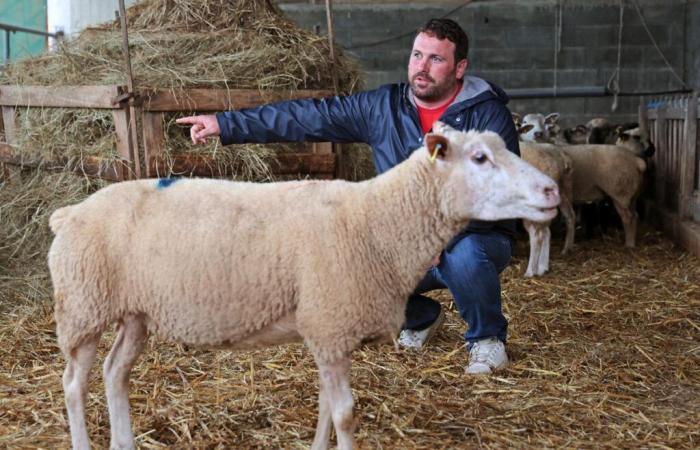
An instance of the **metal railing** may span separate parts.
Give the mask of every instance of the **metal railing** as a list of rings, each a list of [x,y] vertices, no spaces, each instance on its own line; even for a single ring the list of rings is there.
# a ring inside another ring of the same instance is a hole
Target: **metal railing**
[[[61,31],[54,33],[50,33],[43,31],[12,25],[4,23],[0,23],[0,28],[4,31],[5,35],[4,56],[5,65],[10,61],[11,52],[10,39],[11,33],[22,32],[32,34],[39,35],[56,39],[62,39],[65,34]]]

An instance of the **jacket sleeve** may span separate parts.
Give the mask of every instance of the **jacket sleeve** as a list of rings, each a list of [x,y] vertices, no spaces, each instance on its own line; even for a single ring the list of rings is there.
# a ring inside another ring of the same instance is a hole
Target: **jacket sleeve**
[[[475,122],[472,128],[481,131],[491,131],[495,132],[501,136],[505,142],[508,150],[520,156],[518,136],[510,110],[500,101],[496,100],[492,100],[478,104],[476,108]]]
[[[372,106],[375,102],[373,96],[378,95],[376,91],[368,91],[346,96],[338,96],[319,99],[309,99],[286,101],[234,111],[223,112],[216,115],[221,132],[220,139],[223,145],[242,143],[297,142],[306,141],[316,142],[329,141],[340,143],[357,142],[367,142],[369,138]]]

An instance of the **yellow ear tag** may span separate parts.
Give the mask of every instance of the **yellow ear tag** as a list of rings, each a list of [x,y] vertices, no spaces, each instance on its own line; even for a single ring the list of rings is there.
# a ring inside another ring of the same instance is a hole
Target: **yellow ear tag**
[[[431,163],[434,163],[437,157],[438,152],[442,149],[442,145],[441,143],[437,143],[432,154],[429,159]]]

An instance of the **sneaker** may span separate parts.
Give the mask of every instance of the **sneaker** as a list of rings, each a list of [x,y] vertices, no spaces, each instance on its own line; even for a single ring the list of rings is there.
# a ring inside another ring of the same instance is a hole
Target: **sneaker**
[[[421,349],[434,335],[445,319],[444,309],[442,307],[438,316],[432,324],[426,328],[421,330],[414,330],[406,329],[402,330],[399,336],[398,341],[400,347],[414,349]]]
[[[469,354],[469,364],[465,369],[466,373],[471,374],[489,374],[497,370],[505,368],[508,364],[508,358],[505,349],[505,345],[498,339],[494,337],[477,341],[473,344]]]

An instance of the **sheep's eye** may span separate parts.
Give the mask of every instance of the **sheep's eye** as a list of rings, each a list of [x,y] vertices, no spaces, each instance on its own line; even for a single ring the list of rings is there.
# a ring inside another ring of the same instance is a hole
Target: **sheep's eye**
[[[485,154],[481,153],[478,153],[472,157],[472,160],[476,163],[480,165],[485,163],[488,159],[488,158]]]

